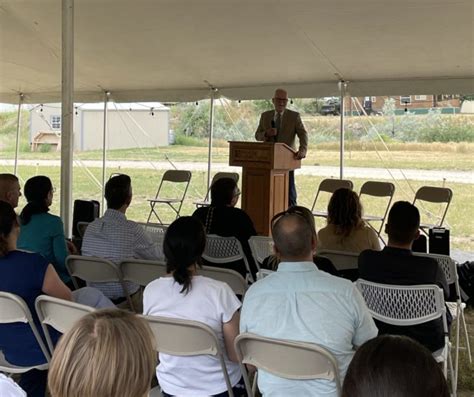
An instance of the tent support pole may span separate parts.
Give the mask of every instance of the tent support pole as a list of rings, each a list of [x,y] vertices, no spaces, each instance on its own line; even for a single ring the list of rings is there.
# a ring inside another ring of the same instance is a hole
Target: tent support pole
[[[214,119],[214,105],[215,89],[211,88],[210,110],[209,119],[209,130],[208,153],[208,159],[207,182],[207,190],[208,192],[210,187],[211,181],[211,176],[212,154],[212,143],[213,139]]]
[[[24,97],[25,96],[21,93],[20,92],[19,97],[18,109],[17,122],[16,140],[15,149],[14,172],[14,176],[18,176],[18,169],[19,147],[20,138],[21,124],[21,110]]]
[[[345,137],[344,139],[345,131],[345,109],[344,105],[345,91],[348,83],[342,80],[339,82],[340,100],[340,179],[344,179],[344,145]]]
[[[61,170],[60,185],[61,189],[60,204],[60,214],[64,224],[65,237],[71,236],[72,218],[72,191],[73,169],[72,165],[73,155],[73,143],[74,87],[74,0],[62,0],[62,95],[61,118]]]
[[[106,165],[107,157],[106,159],[107,151],[107,130],[108,108],[108,103],[110,92],[106,91],[104,94],[104,108],[103,131],[102,154],[102,184],[101,207],[101,215],[103,215],[105,211],[104,208],[105,203],[104,201],[105,195]]]

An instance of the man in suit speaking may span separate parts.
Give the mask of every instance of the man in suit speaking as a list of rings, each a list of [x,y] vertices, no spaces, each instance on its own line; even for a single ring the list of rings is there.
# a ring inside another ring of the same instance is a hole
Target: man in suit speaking
[[[256,140],[268,142],[277,142],[284,143],[296,150],[295,141],[296,134],[299,140],[299,148],[295,156],[298,159],[302,159],[306,156],[308,141],[308,136],[299,113],[291,110],[286,109],[288,101],[288,96],[286,91],[282,89],[277,89],[272,100],[275,109],[262,113],[258,127],[255,136]],[[297,205],[297,195],[294,180],[294,171],[289,171],[289,206]]]

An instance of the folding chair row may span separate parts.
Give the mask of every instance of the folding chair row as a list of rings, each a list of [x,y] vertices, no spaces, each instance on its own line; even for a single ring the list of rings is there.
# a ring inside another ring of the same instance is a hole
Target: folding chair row
[[[281,377],[289,379],[326,379],[335,382],[338,393],[340,395],[341,385],[337,361],[329,351],[315,344],[274,339],[247,333],[238,336],[235,341],[235,347],[248,395],[255,396],[256,377],[252,388],[245,365],[249,364]],[[205,354],[215,356],[219,359],[223,375],[227,385],[229,396],[233,396],[232,387],[225,364],[223,352],[215,332],[207,325],[196,321],[150,316],[143,316],[149,324],[155,337],[158,352],[178,356],[188,356]]]

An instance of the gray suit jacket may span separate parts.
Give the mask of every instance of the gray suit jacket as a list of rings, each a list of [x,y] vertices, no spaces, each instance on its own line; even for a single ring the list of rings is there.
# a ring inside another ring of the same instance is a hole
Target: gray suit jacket
[[[298,136],[299,142],[299,149],[303,155],[306,155],[308,140],[308,135],[303,124],[299,113],[288,109],[286,109],[283,114],[282,118],[280,131],[276,137],[265,137],[265,131],[270,128],[275,114],[275,110],[267,111],[261,114],[260,121],[255,136],[256,140],[258,141],[279,142],[284,143],[296,150],[295,141],[295,137]]]

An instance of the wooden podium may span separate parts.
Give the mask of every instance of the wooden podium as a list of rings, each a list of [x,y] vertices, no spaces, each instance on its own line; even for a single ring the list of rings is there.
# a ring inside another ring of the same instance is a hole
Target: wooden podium
[[[230,141],[229,166],[243,166],[241,204],[243,209],[252,220],[259,235],[270,235],[270,221],[274,215],[287,209],[288,205],[289,185],[289,171],[301,167],[301,160],[295,159],[295,150],[283,143],[253,142],[246,142]]]

